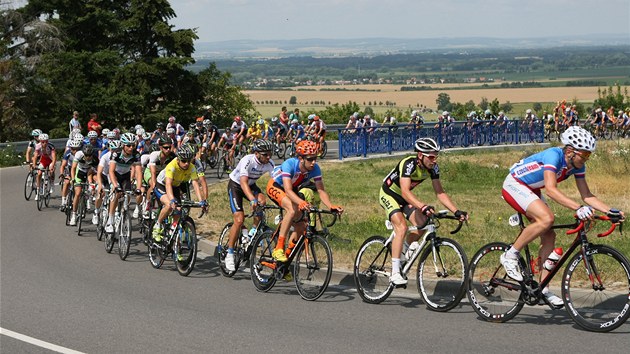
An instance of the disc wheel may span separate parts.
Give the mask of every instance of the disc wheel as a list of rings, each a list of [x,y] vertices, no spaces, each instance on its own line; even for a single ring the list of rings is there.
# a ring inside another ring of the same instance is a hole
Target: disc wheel
[[[258,291],[265,292],[269,290],[275,285],[276,279],[274,270],[276,264],[272,257],[272,253],[275,247],[277,240],[270,231],[265,231],[254,238],[251,245],[252,249],[250,257],[250,269],[252,282]]]
[[[381,236],[371,236],[363,243],[358,252],[354,262],[354,272],[353,274],[358,293],[365,302],[376,304],[380,303],[386,299],[391,293],[394,287],[389,280],[391,273],[391,249],[390,245],[385,245],[386,239]]]

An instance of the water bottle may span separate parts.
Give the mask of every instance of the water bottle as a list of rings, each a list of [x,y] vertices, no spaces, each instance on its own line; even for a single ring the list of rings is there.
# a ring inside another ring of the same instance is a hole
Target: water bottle
[[[563,249],[559,247],[560,248],[555,248],[544,263],[543,266],[546,270],[551,271],[554,269],[558,261],[561,257],[563,253]]]
[[[407,260],[406,254],[408,249],[409,245],[405,239],[403,242],[403,246],[402,251],[400,257],[400,261],[402,262],[406,262]]]
[[[241,239],[241,243],[242,245],[246,245],[249,243],[250,239],[248,231],[248,229],[244,227],[242,227],[241,232],[242,232]]]
[[[254,227],[252,227],[249,231],[249,235],[248,233],[249,239],[251,239],[255,236],[256,232],[256,228]]]
[[[170,233],[173,234],[174,234],[177,228],[177,221],[173,220],[172,224],[171,222]]]
[[[415,252],[418,248],[419,247],[419,243],[417,241],[413,241],[409,246],[407,250],[406,255],[407,260],[411,260],[412,257]]]

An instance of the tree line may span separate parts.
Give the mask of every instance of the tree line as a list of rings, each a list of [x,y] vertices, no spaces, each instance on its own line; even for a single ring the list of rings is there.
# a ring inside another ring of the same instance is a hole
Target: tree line
[[[213,106],[216,123],[224,126],[234,115],[254,113],[253,103],[234,85],[230,73],[220,71],[212,62],[194,73],[186,67],[193,64],[194,40],[198,38],[194,29],[176,29],[168,21],[177,16],[167,0],[86,1],[82,0],[30,0],[25,6],[15,9],[5,0],[0,0],[0,119],[0,141],[24,140],[32,128],[40,128],[54,137],[66,136],[68,122],[73,111],[79,111],[84,124],[90,113],[96,113],[106,127],[128,127],[141,123],[150,129],[159,121],[165,121],[171,114],[184,124],[192,121],[202,113],[202,106],[209,105]]]

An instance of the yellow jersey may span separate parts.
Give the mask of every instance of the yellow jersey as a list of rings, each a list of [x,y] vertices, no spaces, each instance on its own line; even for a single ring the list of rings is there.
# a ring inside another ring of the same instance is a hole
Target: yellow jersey
[[[177,157],[175,158],[161,171],[157,178],[157,183],[165,185],[165,180],[168,176],[168,178],[172,179],[172,186],[180,186],[184,182],[198,179],[199,176],[196,168],[194,163],[190,163],[187,169],[183,169],[179,166]]]

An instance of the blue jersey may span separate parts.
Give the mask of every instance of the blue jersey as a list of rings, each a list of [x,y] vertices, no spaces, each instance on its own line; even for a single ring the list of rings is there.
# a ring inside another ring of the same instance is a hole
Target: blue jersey
[[[315,182],[322,180],[321,170],[318,164],[315,164],[313,170],[308,172],[302,173],[299,168],[299,159],[295,157],[287,160],[280,165],[275,167],[272,173],[272,177],[276,183],[283,187],[282,178],[291,178],[293,188],[295,188],[311,179]]]
[[[101,139],[97,138],[95,144],[92,144],[95,150],[101,150],[103,147],[103,143]],[[85,138],[83,142],[84,145],[90,144],[90,140],[89,138]]]
[[[563,149],[559,147],[553,147],[528,157],[513,165],[510,170],[510,174],[518,181],[527,186],[533,190],[544,188],[544,171],[553,171],[556,175],[556,181],[560,182],[573,175],[577,178],[585,178],[585,166],[579,169],[573,169],[568,167],[565,160]]]
[[[306,134],[303,126],[302,125],[298,125],[297,127],[293,125],[291,125],[289,129],[289,136],[295,132],[295,138],[299,139],[303,139],[304,138]]]

